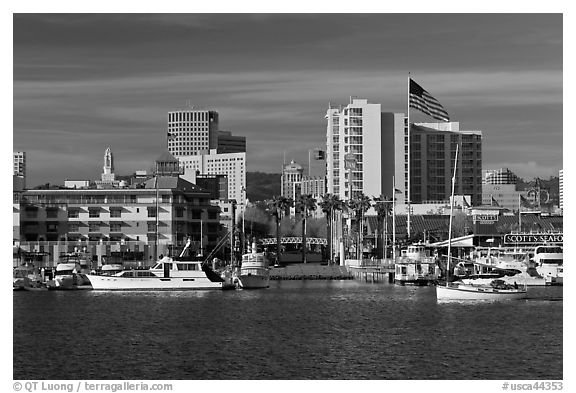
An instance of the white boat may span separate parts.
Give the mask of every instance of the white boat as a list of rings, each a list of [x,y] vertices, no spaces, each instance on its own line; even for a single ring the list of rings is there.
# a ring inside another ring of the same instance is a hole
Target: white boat
[[[515,287],[502,282],[498,283],[499,280],[494,280],[492,285],[473,285],[454,283],[448,286],[438,286],[436,289],[437,299],[440,301],[454,301],[477,300],[495,301],[512,300],[525,298],[527,292],[525,288]]]
[[[535,248],[534,255],[534,261],[537,265],[536,268],[539,274],[545,278],[547,285],[563,285],[563,249],[561,246],[541,245]]]
[[[183,255],[190,244],[189,240],[186,246],[178,258],[164,257],[149,269],[143,270],[125,270],[109,276],[105,275],[88,275],[94,290],[193,290],[216,289],[227,289],[230,285],[220,275],[212,270],[207,264],[202,261],[182,260]]]
[[[394,280],[396,284],[405,285],[417,285],[422,286],[435,284],[439,276],[439,269],[437,267],[435,258],[430,256],[430,250],[426,248],[424,244],[414,244],[409,246],[406,250],[402,250],[402,255],[395,262],[395,271]]]
[[[268,288],[269,286],[269,279],[270,271],[268,267],[268,260],[265,254],[256,252],[256,244],[252,243],[252,252],[242,256],[242,261],[238,281],[241,288],[245,289]]]
[[[449,278],[451,253],[451,241],[454,194],[456,171],[458,156],[458,146],[457,144],[454,167],[454,173],[452,179],[452,187],[449,226],[448,250],[446,276],[446,286],[436,286],[436,296],[438,301],[487,300],[494,301],[520,299],[526,297],[527,291],[526,287],[520,288],[517,284],[513,286],[495,280],[489,285],[483,285],[455,284],[450,285],[448,278]]]
[[[28,265],[23,265],[17,267],[13,269],[13,290],[20,290],[28,288],[37,287],[41,286],[42,278],[40,274],[36,268],[32,266]]]

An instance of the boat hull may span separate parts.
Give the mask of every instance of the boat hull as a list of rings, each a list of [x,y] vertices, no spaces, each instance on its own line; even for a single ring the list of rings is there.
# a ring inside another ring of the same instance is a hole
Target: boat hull
[[[265,275],[245,274],[238,277],[239,284],[241,288],[246,289],[250,289],[269,288],[269,276]]]
[[[433,285],[435,284],[435,280],[425,279],[395,279],[395,284],[399,285],[414,286],[424,286]]]
[[[456,287],[448,287],[438,286],[436,289],[437,300],[455,300],[459,301],[468,300],[478,300],[497,301],[522,299],[526,297],[527,292],[523,289],[496,289],[489,287],[462,286]]]
[[[166,278],[156,277],[125,277],[109,276],[87,275],[90,281],[94,290],[194,290],[223,289],[225,282],[214,282],[210,281],[206,278],[197,278],[175,277]]]

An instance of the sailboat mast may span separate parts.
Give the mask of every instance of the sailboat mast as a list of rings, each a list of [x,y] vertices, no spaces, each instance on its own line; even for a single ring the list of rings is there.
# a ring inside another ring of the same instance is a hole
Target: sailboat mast
[[[448,281],[450,270],[451,247],[452,233],[453,208],[454,204],[454,198],[455,182],[457,166],[458,154],[458,150],[459,146],[457,143],[456,148],[456,152],[454,164],[454,170],[452,180],[452,185],[450,205],[449,231],[448,238],[448,257],[447,261],[446,282],[446,286],[448,286]]]

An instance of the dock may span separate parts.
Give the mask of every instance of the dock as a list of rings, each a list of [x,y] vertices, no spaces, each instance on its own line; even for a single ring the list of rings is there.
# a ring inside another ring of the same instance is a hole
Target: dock
[[[279,267],[275,267],[271,268],[270,275],[270,280],[346,280],[354,278],[345,266],[333,265],[305,264],[295,264]]]

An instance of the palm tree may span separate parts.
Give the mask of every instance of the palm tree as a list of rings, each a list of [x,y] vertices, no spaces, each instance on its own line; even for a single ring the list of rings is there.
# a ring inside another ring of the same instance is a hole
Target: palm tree
[[[310,212],[316,210],[316,199],[310,194],[306,195],[299,195],[295,203],[296,211],[300,213],[302,217],[302,262],[306,264],[306,220]]]
[[[335,210],[343,210],[343,203],[337,195],[329,194],[325,194],[322,198],[322,200],[319,204],[323,212],[325,213],[327,222],[327,239],[328,257],[329,263],[332,263],[333,236],[333,228],[335,217]]]
[[[374,208],[377,214],[378,220],[378,227],[383,218],[384,224],[384,234],[383,239],[387,239],[387,217],[390,215],[392,208],[391,204],[392,200],[389,196],[379,195],[381,196],[373,198],[374,203]],[[382,255],[385,260],[387,256],[387,248],[385,245],[385,241],[381,241],[383,251]]]
[[[281,260],[280,239],[280,222],[285,213],[287,209],[293,205],[293,201],[291,198],[287,198],[283,196],[274,196],[272,200],[266,200],[267,209],[270,214],[275,217],[276,227],[276,234],[277,256],[277,264],[280,264]]]
[[[360,194],[355,195],[353,199],[349,201],[348,205],[351,210],[354,211],[355,216],[357,219],[357,228],[358,232],[356,241],[358,246],[356,247],[357,253],[356,258],[361,260],[362,254],[362,237],[363,227],[364,213],[371,207],[370,198],[362,193],[358,193]]]

